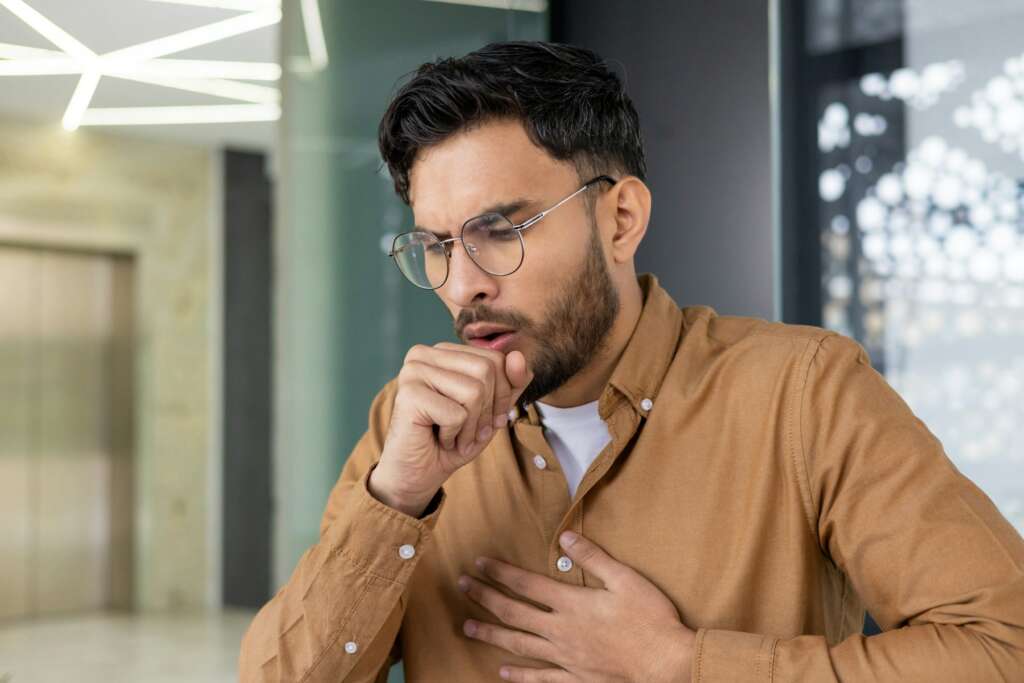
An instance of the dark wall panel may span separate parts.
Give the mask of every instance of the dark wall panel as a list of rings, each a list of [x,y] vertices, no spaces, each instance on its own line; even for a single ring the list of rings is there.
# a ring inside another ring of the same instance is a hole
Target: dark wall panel
[[[638,272],[653,271],[680,305],[708,304],[722,313],[774,318],[774,245],[772,221],[768,3],[745,0],[717,0],[713,2],[674,2],[599,0],[557,0],[551,4],[552,39],[591,48],[614,63],[639,111],[648,154],[649,182],[654,197],[651,224],[637,258]]]
[[[263,154],[227,151],[224,157],[224,343],[223,602],[228,606],[260,607],[271,595],[271,574],[271,314],[272,269],[271,188],[265,169],[266,160]]]

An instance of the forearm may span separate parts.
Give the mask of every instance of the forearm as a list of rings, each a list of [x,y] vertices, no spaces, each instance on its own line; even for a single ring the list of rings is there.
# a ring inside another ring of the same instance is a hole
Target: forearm
[[[1009,642],[961,625],[928,623],[904,627],[873,636],[854,635],[831,647],[823,636],[801,636],[785,639],[765,635],[713,629],[698,630],[692,679],[694,683],[768,683],[827,682],[871,680],[883,683],[890,681],[924,680],[937,682],[1024,680],[1024,632],[1005,631]]]
[[[419,521],[374,499],[366,488],[367,474],[345,490],[336,490],[331,496],[343,496],[342,502],[335,501],[336,516],[323,532],[319,541],[303,555],[287,584],[257,614],[243,640],[239,665],[242,681],[332,680],[337,681],[373,680],[362,675],[385,666],[401,622],[400,598],[421,556],[431,542],[431,530],[441,503],[433,504],[434,515]]]

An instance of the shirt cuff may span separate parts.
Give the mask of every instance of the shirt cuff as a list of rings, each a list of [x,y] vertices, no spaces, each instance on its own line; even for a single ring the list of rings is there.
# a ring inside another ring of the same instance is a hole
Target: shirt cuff
[[[328,544],[346,556],[354,566],[380,577],[402,584],[407,584],[421,554],[428,546],[447,497],[442,486],[419,519],[391,507],[376,499],[368,490],[368,480],[375,466],[370,467],[351,491],[352,505],[349,524],[333,524],[328,529]]]
[[[763,635],[727,630],[700,628],[695,639],[692,683],[768,683],[772,678],[775,648],[779,639]]]

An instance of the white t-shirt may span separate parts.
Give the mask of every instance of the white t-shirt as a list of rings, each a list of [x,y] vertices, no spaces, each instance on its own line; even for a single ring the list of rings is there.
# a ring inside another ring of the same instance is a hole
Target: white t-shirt
[[[574,498],[580,481],[592,462],[611,440],[611,436],[604,421],[599,417],[597,401],[569,408],[560,408],[547,405],[537,401],[535,405],[540,415],[547,439],[560,463],[569,487],[570,498]]]

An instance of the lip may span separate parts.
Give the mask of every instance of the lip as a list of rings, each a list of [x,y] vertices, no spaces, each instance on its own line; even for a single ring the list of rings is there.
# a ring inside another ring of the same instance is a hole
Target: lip
[[[463,336],[468,340],[472,340],[476,338],[498,333],[514,332],[513,328],[493,323],[482,322],[469,324],[463,330]]]
[[[491,340],[481,338],[470,338],[467,344],[480,348],[484,348],[504,352],[513,344],[518,337],[517,333],[513,331],[509,331],[503,333]]]

